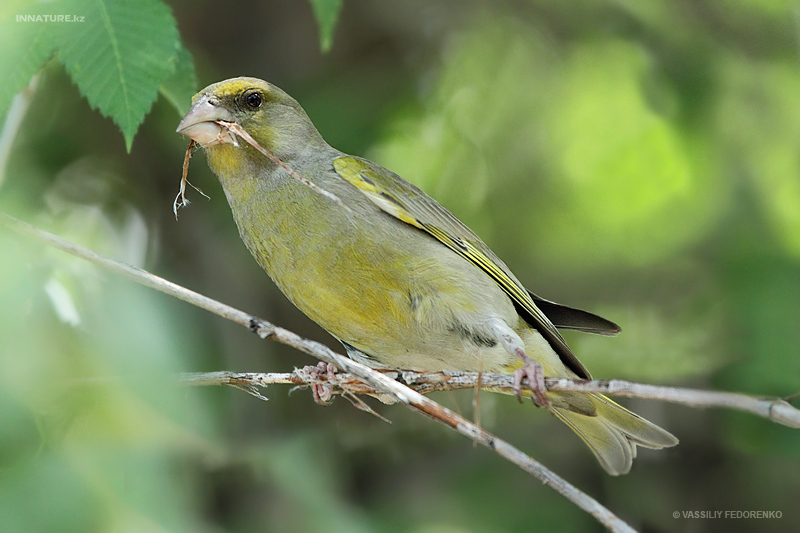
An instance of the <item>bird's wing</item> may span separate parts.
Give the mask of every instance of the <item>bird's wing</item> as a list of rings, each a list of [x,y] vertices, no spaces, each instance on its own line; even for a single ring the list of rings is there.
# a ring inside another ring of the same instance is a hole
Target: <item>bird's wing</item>
[[[608,336],[613,336],[618,334],[622,329],[615,323],[592,313],[553,302],[540,297],[528,291],[531,297],[536,305],[558,329],[571,329],[584,332]]]
[[[503,263],[480,239],[477,235],[437,202],[419,189],[388,170],[366,160],[350,156],[343,156],[334,160],[334,167],[338,175],[356,187],[383,211],[406,223],[424,231],[461,256],[486,272],[508,294],[519,314],[543,335],[558,354],[563,363],[580,377],[590,379],[589,373],[572,352],[554,325],[536,304],[530,294]]]

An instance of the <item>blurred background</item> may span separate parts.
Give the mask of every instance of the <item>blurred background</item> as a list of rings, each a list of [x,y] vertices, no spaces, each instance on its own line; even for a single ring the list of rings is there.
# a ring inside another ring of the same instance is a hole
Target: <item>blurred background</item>
[[[240,74],[265,78],[286,90],[303,105],[330,145],[371,158],[425,189],[478,233],[534,293],[598,313],[622,324],[617,338],[570,335],[566,338],[594,376],[788,397],[800,389],[800,4],[786,0],[429,1],[379,2],[345,0],[330,52],[322,55],[311,5],[303,1],[233,2],[171,0],[184,42],[195,58],[201,86]],[[169,378],[181,371],[283,371],[317,362],[301,353],[257,338],[244,329],[3,229],[0,235],[0,527],[4,531],[381,531],[441,533],[504,531],[599,531],[603,528],[556,493],[483,448],[402,407],[374,404],[391,425],[355,409],[342,398],[326,409],[313,403],[310,392],[272,386],[265,403],[232,388],[178,388]],[[189,190],[193,204],[172,216],[186,140],[173,132],[181,116],[159,99],[127,154],[121,133],[82,99],[60,66],[46,67],[7,164],[0,208],[74,241],[340,349],[332,339],[288,304],[251,258],[239,238],[223,193],[199,154],[191,161],[190,178],[211,200]],[[674,433],[682,444],[664,452],[641,451],[629,476],[609,478],[577,437],[551,416],[511,397],[481,394],[481,424],[547,465],[642,531],[797,531],[800,527],[800,433],[750,416],[640,401],[621,402]],[[712,520],[672,518],[675,511],[780,511],[781,519]],[[433,398],[471,418],[473,392],[440,393]]]

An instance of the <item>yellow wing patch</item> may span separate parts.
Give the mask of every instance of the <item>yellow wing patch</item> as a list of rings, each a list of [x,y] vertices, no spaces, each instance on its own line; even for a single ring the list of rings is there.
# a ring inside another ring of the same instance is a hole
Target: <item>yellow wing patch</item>
[[[346,157],[341,157],[334,160],[334,167],[338,174],[343,178],[366,194],[368,198],[385,211],[404,222],[419,228],[424,229],[420,223],[405,207],[401,201],[384,190],[380,189],[373,180],[368,177],[366,171],[358,165],[351,164],[356,160]]]

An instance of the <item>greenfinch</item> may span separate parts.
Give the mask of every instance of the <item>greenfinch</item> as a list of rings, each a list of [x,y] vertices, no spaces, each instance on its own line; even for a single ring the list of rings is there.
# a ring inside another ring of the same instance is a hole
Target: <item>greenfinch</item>
[[[609,335],[619,332],[617,325],[590,313],[553,303],[529,292],[502,261],[470,229],[427,194],[390,171],[370,161],[342,153],[326,143],[298,102],[277,87],[260,79],[241,77],[210,85],[197,94],[177,130],[203,147],[208,164],[222,185],[241,236],[250,253],[292,303],[341,342],[350,357],[373,368],[430,371],[513,372],[518,386],[527,377],[533,399],[565,423],[587,444],[605,470],[613,476],[629,472],[637,446],[658,449],[678,444],[675,436],[599,394],[545,392],[543,376],[590,379],[590,374],[566,344],[557,327]]]

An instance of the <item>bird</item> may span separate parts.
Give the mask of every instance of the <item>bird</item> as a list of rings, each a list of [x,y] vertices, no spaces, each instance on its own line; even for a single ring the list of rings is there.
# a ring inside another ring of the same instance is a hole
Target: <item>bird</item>
[[[245,246],[283,294],[301,311],[342,343],[349,357],[375,369],[514,373],[517,395],[526,377],[530,390],[523,391],[572,429],[586,444],[609,475],[628,474],[638,446],[659,449],[676,445],[679,441],[672,434],[600,394],[545,391],[544,376],[589,380],[592,376],[568,346],[558,329],[570,329],[611,336],[621,331],[618,325],[594,314],[547,300],[527,290],[509,268],[475,233],[429,195],[391,171],[371,161],[339,151],[325,141],[299,103],[280,88],[259,78],[239,77],[212,84],[197,93],[176,131],[202,146],[208,166],[218,178]]]

